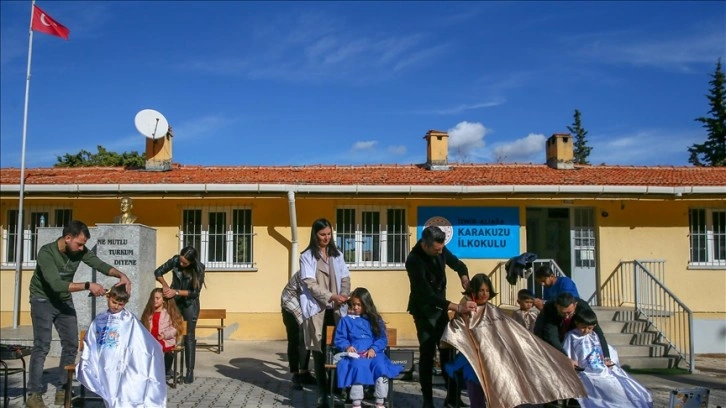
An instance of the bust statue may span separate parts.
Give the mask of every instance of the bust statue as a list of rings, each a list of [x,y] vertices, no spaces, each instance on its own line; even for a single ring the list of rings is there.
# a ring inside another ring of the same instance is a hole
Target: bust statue
[[[136,223],[137,217],[130,212],[133,207],[133,203],[131,197],[123,197],[120,202],[120,206],[121,214],[115,217],[113,222],[121,224],[131,224]]]

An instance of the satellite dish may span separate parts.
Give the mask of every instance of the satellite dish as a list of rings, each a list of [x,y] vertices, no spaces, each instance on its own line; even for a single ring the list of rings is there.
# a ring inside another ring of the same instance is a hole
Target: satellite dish
[[[169,127],[167,120],[160,112],[152,109],[145,109],[138,112],[135,117],[135,125],[138,131],[147,138],[155,140],[163,138],[168,133]]]

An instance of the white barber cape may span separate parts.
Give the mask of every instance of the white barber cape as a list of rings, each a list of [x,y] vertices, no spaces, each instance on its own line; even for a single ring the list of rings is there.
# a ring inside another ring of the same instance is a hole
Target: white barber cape
[[[167,394],[163,352],[160,344],[133,314],[125,309],[120,312],[113,314],[107,311],[97,316],[91,324],[84,339],[84,348],[79,362],[76,367],[76,375],[80,383],[88,389],[103,398],[106,407],[117,408],[165,407]]]
[[[603,408],[618,407],[653,408],[653,403],[652,397],[648,390],[627,374],[619,365],[616,350],[609,346],[611,361],[616,364],[609,368],[605,364],[601,345],[597,336],[594,332],[583,336],[578,330],[572,330],[566,336],[563,346],[565,353],[573,360],[577,361],[578,365],[585,370],[578,374],[588,394],[588,398],[578,398],[578,401],[583,408]]]

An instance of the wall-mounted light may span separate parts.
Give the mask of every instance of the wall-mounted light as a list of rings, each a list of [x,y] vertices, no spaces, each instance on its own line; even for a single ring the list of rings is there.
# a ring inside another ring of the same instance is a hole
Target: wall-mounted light
[[[609,213],[608,212],[603,210],[601,213],[601,215],[603,218],[607,218],[609,215]]]

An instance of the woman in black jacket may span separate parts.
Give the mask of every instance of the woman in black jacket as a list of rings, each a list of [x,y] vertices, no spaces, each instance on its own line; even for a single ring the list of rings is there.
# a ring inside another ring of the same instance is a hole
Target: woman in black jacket
[[[180,254],[174,256],[156,269],[154,273],[156,280],[162,284],[164,298],[174,298],[178,307],[187,323],[187,332],[184,343],[184,349],[187,372],[184,383],[192,383],[194,379],[193,372],[195,365],[196,343],[195,331],[200,309],[199,295],[204,284],[204,276],[205,266],[198,259],[198,253],[195,248],[188,246],[181,250]],[[172,282],[170,287],[162,275],[173,270]]]

